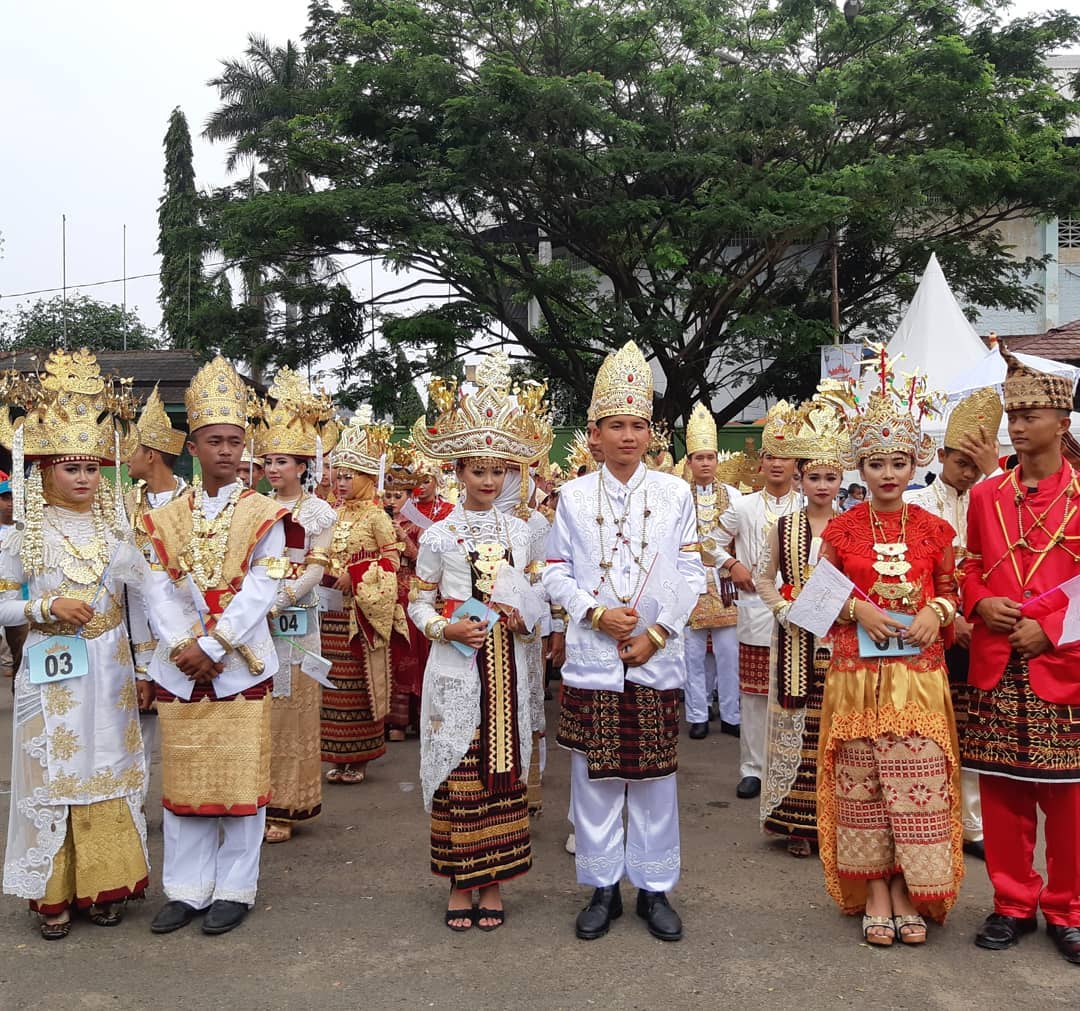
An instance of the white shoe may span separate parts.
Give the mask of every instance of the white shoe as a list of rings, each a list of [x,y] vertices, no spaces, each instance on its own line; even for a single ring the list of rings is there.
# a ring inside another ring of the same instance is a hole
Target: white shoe
[[[576,854],[576,837],[574,832],[571,832],[568,836],[565,843],[565,849],[569,854],[574,855]]]

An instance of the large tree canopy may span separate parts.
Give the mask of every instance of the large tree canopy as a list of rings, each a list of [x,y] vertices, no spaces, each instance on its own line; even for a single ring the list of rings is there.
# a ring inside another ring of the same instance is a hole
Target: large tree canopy
[[[382,254],[395,264],[424,272],[484,314],[586,400],[598,351],[635,338],[667,379],[659,415],[673,420],[722,386],[740,391],[723,418],[770,391],[801,392],[816,376],[816,347],[831,338],[831,250],[835,242],[843,335],[875,332],[889,324],[933,251],[962,299],[983,306],[1030,306],[1025,278],[1036,262],[1012,259],[999,230],[1010,217],[1067,213],[1080,206],[1080,150],[1064,143],[1065,125],[1080,107],[1055,93],[1043,58],[1080,34],[1079,20],[1061,13],[1004,22],[1004,0],[868,0],[850,21],[829,2],[733,3],[728,0],[547,0],[351,0],[312,3],[307,51],[324,69],[307,112],[266,130],[259,142],[315,181],[309,193],[267,192],[225,208],[226,251],[235,256]]]
[[[143,323],[135,313],[115,304],[100,301],[85,295],[73,294],[65,300],[60,296],[26,305],[0,315],[0,351],[89,347],[91,351],[152,350],[160,346],[157,334]]]

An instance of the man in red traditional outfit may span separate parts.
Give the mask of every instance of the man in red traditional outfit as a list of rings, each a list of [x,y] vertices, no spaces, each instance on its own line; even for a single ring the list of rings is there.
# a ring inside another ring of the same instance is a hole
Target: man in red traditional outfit
[[[1059,585],[1080,573],[1080,480],[1060,450],[1073,398],[1070,381],[1030,369],[1003,350],[1008,366],[1004,397],[1010,437],[1020,460],[1017,469],[988,479],[972,489],[968,520],[968,557],[964,565],[963,604],[974,627],[970,652],[980,660],[970,666],[969,681],[976,691],[963,748],[963,765],[979,772],[987,869],[994,889],[994,911],[975,934],[977,946],[1004,950],[1037,927],[1036,911],[1041,907],[1051,937],[1066,960],[1080,965],[1080,707],[1080,642],[1061,643],[1068,600]],[[1032,866],[1040,807],[1045,819],[1047,882]]]

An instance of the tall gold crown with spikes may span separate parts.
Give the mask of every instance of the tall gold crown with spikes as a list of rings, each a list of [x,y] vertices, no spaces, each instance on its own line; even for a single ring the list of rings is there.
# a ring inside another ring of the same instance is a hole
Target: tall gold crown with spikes
[[[372,423],[372,411],[367,404],[360,408],[349,422],[341,428],[337,444],[330,458],[332,467],[350,470],[373,476],[378,475],[382,458],[388,451],[393,430],[392,425]]]
[[[698,403],[693,409],[686,427],[686,455],[690,456],[697,452],[708,451],[718,451],[718,439],[717,426],[712,413],[704,403]]]
[[[0,412],[0,443],[12,449],[16,431],[23,430],[23,454],[29,459],[44,457],[87,457],[110,463],[115,462],[118,434],[121,460],[135,450],[138,438],[133,421],[139,407],[131,391],[132,380],[102,376],[95,356],[85,348],[71,353],[61,350],[51,352],[45,362],[44,373],[26,374],[10,371],[0,375],[0,402],[24,409],[25,416],[12,421],[7,405]]]
[[[980,427],[988,438],[996,442],[997,434],[1003,415],[1003,404],[995,389],[988,387],[974,392],[956,404],[948,416],[943,442],[944,447],[951,449],[959,449],[962,438],[969,436],[977,441],[980,439]]]
[[[650,439],[644,461],[649,469],[657,470],[667,473],[674,473],[674,460],[670,452],[671,436],[669,427],[664,423],[653,424],[650,434]]]
[[[143,408],[136,425],[139,445],[173,456],[178,456],[182,454],[187,437],[184,431],[172,428],[171,422],[159,394],[158,386],[156,384]]]
[[[254,433],[254,452],[261,457],[271,454],[282,454],[313,460],[318,454],[321,443],[322,452],[329,453],[337,443],[339,432],[333,401],[323,390],[313,391],[303,376],[284,366],[278,372],[268,391],[270,399],[262,403],[259,413],[260,417]]]
[[[435,377],[429,385],[429,396],[437,415],[433,424],[428,426],[425,418],[417,419],[412,431],[413,442],[420,452],[436,460],[457,460],[467,458],[486,458],[527,464],[547,454],[553,441],[553,432],[548,416],[547,385],[530,381],[512,390],[509,362],[504,352],[497,351],[488,355],[476,370],[476,393],[458,395],[456,381]]]
[[[588,414],[589,420],[598,422],[607,417],[622,415],[636,416],[651,422],[653,407],[653,383],[652,372],[641,351],[634,342],[630,341],[603,362],[598,372]]]
[[[768,412],[765,419],[761,446],[762,452],[779,458],[797,459],[798,455],[789,444],[790,437],[797,423],[797,408],[785,400],[780,400]]]
[[[259,408],[257,401],[234,368],[226,359],[219,355],[200,369],[192,380],[185,396],[189,431],[192,435],[201,428],[216,424],[230,424],[247,429],[249,418],[258,416]]]
[[[567,448],[566,466],[571,479],[576,476],[583,466],[586,474],[596,471],[598,467],[589,447],[586,435],[581,431],[576,431]]]
[[[732,486],[740,490],[758,490],[764,486],[764,478],[760,470],[760,456],[752,438],[746,438],[744,450],[732,454],[718,463],[714,478],[715,482]]]
[[[912,456],[918,466],[926,466],[935,458],[936,449],[933,437],[921,431],[921,420],[928,415],[940,413],[941,395],[928,390],[925,377],[915,374],[897,377],[894,371],[895,360],[889,360],[885,344],[867,342],[873,357],[866,367],[875,373],[875,383],[865,403],[857,406],[855,414],[850,421],[850,453],[844,461],[849,467],[870,456],[903,453]]]
[[[850,439],[847,428],[844,404],[854,404],[853,396],[845,394],[840,384],[831,383],[826,387],[820,388],[817,394],[794,411],[786,410],[777,413],[766,426],[767,440],[763,434],[763,444],[772,455],[802,460],[810,464],[824,465],[843,470],[843,462],[849,455]]]
[[[410,441],[406,441],[392,444],[388,447],[385,472],[385,487],[389,490],[409,491],[432,475],[434,469],[433,464],[415,450]]]

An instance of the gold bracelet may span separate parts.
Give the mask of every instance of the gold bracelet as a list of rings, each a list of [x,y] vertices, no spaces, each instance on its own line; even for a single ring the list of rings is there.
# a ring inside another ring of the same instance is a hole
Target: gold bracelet
[[[296,606],[297,600],[295,593],[292,587],[285,586],[285,592],[292,606]]]
[[[24,616],[28,622],[32,622],[34,619],[31,610],[35,603],[33,600],[27,600],[24,604]]]
[[[54,617],[51,612],[51,606],[53,601],[58,598],[54,596],[47,596],[39,599],[39,607],[42,623],[49,623]]]
[[[590,625],[593,630],[599,630],[600,621],[608,609],[605,605],[597,605],[593,610],[592,616],[590,620]]]
[[[649,626],[646,630],[646,635],[658,651],[665,648],[667,641],[663,634],[654,626]]]
[[[857,619],[855,613],[855,609],[857,601],[855,597],[852,597],[849,602],[848,607],[848,621],[853,624],[857,622]]]
[[[169,660],[174,661],[179,654],[197,641],[192,637],[188,637],[177,643],[169,652]]]
[[[429,620],[424,627],[424,633],[425,637],[432,641],[444,641],[443,631],[449,622],[445,617],[437,616]]]
[[[941,609],[942,615],[942,624],[947,625],[952,624],[956,616],[956,609],[952,602],[943,597],[937,597],[930,601],[931,606],[936,605]]]

